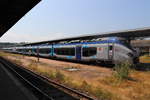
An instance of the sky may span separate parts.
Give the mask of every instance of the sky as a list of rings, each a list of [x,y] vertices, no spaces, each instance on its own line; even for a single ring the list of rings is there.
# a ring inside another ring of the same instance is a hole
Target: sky
[[[100,33],[107,32],[116,31],[139,28],[150,27],[150,0],[42,0],[41,2],[30,11],[16,24],[0,38],[0,42],[33,42],[50,40],[63,38],[68,37],[78,36],[82,35]]]

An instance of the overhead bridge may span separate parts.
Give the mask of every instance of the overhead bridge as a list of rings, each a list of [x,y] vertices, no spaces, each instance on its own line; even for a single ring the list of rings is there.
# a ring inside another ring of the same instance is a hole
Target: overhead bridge
[[[38,42],[26,44],[24,45],[34,45],[43,44],[50,43],[54,43],[62,41],[66,41],[77,40],[87,40],[87,39],[89,40],[95,38],[110,37],[121,37],[125,38],[129,40],[133,40],[139,38],[141,38],[150,37],[150,27],[148,28],[144,28],[136,29],[128,30],[118,31],[103,33],[91,34],[78,36],[76,37],[65,38],[53,40],[45,41]]]
[[[29,11],[37,4],[42,0],[0,0],[0,37],[8,30],[18,21]]]

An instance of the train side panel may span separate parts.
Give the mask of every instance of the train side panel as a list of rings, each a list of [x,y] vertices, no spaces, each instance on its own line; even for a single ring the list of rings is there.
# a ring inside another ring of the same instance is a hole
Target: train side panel
[[[85,61],[99,61],[97,60],[101,61],[99,60],[104,61],[108,61],[109,60],[108,53],[108,43],[103,43],[105,44],[100,43],[102,44],[84,44],[82,47],[82,60]]]
[[[97,60],[104,61],[108,61],[108,43],[104,43],[106,44],[99,44],[97,50]]]
[[[37,52],[39,52],[39,56],[48,57],[50,57],[52,54],[52,46],[50,45],[46,46],[38,46],[40,47],[36,49],[40,50]]]
[[[75,60],[75,47],[77,46],[73,45],[54,45],[53,48],[54,46],[54,50],[53,55],[54,57],[66,59]]]

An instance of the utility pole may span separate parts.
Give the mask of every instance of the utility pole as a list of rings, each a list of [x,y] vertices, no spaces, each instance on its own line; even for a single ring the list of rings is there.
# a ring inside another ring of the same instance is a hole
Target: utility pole
[[[149,48],[149,57],[150,55],[150,46]]]
[[[24,60],[24,56],[25,50],[21,51],[23,52],[23,58]]]

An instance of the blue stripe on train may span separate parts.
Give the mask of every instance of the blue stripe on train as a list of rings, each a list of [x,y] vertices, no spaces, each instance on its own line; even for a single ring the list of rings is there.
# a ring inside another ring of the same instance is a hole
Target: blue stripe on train
[[[71,59],[75,56],[67,56],[66,55],[67,59]]]
[[[120,41],[116,40],[104,40],[106,41],[102,41],[92,42],[87,42],[79,43],[75,43],[63,44],[57,44],[53,46],[55,47],[59,47],[65,45],[72,45],[85,44],[98,44],[111,43],[122,43]]]

